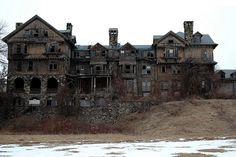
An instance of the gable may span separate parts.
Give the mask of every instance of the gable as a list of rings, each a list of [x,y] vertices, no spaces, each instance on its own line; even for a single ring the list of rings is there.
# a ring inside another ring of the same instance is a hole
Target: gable
[[[136,51],[136,48],[133,46],[128,42],[119,49],[121,50],[132,51]]]
[[[185,47],[186,43],[184,40],[174,33],[174,32],[171,31],[165,35],[158,40],[156,44],[159,47],[173,46],[180,47]]]
[[[50,41],[51,40],[60,42],[61,41],[69,40],[67,38],[56,29],[41,18],[37,15],[35,16],[20,26],[19,27],[4,38],[2,40],[8,43],[12,42],[25,41],[31,40],[36,38],[40,40],[42,40],[46,39],[46,41]]]
[[[94,46],[92,46],[90,50],[93,51],[106,51],[107,50],[104,46],[99,43],[95,44]]]

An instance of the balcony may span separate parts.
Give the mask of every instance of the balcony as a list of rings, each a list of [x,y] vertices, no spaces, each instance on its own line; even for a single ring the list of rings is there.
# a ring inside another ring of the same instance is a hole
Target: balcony
[[[31,88],[30,91],[31,94],[40,94],[41,93],[41,89],[39,88]]]
[[[57,93],[57,88],[47,88],[47,93]]]

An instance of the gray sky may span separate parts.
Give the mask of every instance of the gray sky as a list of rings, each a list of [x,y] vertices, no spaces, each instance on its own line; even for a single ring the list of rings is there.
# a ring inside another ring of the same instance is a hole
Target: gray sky
[[[5,21],[8,25],[8,32],[14,31],[16,22],[25,22],[36,14],[38,15],[48,22],[57,29],[61,30],[65,29],[67,21],[73,23],[73,33],[77,38],[77,44],[94,44],[98,42],[102,44],[108,44],[108,29],[112,27],[117,27],[119,30],[119,42],[122,44],[129,42],[132,44],[152,44],[152,39],[153,35],[163,35],[171,30],[175,32],[183,31],[183,21],[190,20],[194,20],[194,32],[198,31],[204,34],[209,34],[215,42],[219,44],[215,51],[215,59],[218,63],[218,67],[222,69],[236,69],[236,64],[235,60],[236,56],[236,51],[234,47],[236,40],[236,0],[165,0],[79,0],[0,0],[0,20]]]

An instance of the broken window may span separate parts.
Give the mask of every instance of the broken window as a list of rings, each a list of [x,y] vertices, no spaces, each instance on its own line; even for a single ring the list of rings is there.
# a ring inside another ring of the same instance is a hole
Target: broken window
[[[14,82],[15,88],[16,89],[18,89],[23,90],[24,88],[24,80],[21,78],[16,78]]]
[[[55,42],[54,42],[47,44],[47,51],[50,52],[60,52],[61,51],[59,43]]]
[[[142,74],[151,74],[151,66],[147,65],[143,65],[142,68]]]
[[[30,88],[31,92],[40,92],[41,88],[41,80],[38,78],[32,78],[31,82],[30,83]]]
[[[39,35],[39,31],[40,30],[36,29],[34,31],[34,37],[38,37]]]
[[[49,70],[52,71],[57,70],[57,63],[53,61],[52,60],[49,64]]]
[[[20,60],[18,63],[17,61],[17,65],[16,70],[18,71],[22,71],[22,62]]]
[[[164,57],[169,58],[176,58],[177,56],[177,49],[172,48],[168,48],[167,50],[166,48],[166,51],[164,55]]]
[[[33,61],[29,61],[28,66],[28,71],[33,71]]]
[[[163,90],[168,90],[169,87],[168,82],[161,82],[160,85],[160,89]]]
[[[44,37],[48,37],[48,31],[44,30]]]
[[[154,55],[153,51],[149,51],[147,54],[147,57],[152,58],[154,57]]]

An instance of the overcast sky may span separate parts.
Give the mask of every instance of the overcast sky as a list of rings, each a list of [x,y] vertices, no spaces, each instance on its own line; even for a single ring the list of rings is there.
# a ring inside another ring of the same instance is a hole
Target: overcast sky
[[[77,38],[77,44],[94,44],[98,42],[102,44],[108,44],[108,28],[115,27],[119,29],[119,42],[122,44],[129,42],[132,44],[152,44],[153,35],[163,35],[171,30],[175,32],[183,31],[183,21],[190,20],[194,21],[194,32],[198,31],[204,34],[209,34],[218,46],[215,50],[215,59],[218,63],[218,67],[222,69],[236,69],[236,51],[234,46],[236,45],[236,0],[149,0],[65,0],[0,0],[0,20],[5,21],[8,25],[8,32],[14,31],[16,22],[25,22],[32,17],[37,14],[57,29],[62,30],[66,28],[66,23],[70,21],[73,25],[73,33]]]

